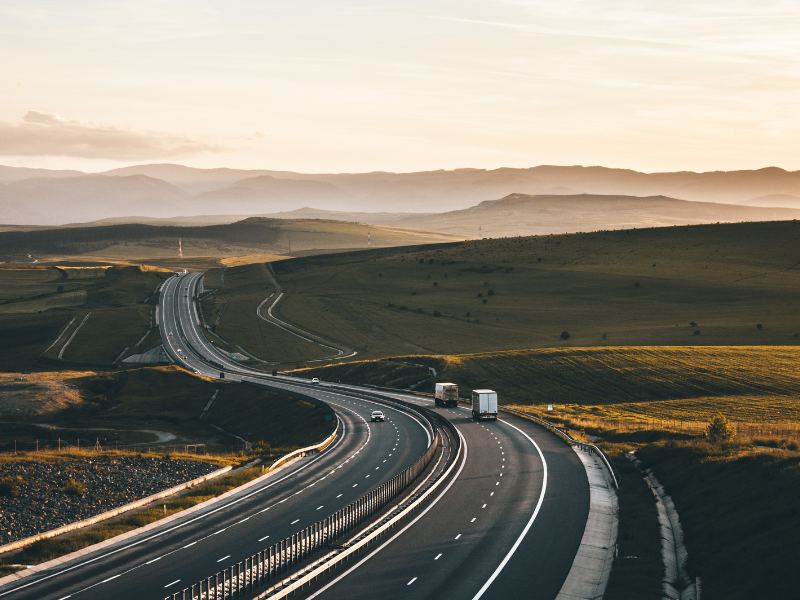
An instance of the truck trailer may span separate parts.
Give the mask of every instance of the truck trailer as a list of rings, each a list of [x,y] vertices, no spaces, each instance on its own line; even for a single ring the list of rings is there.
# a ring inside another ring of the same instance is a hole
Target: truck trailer
[[[472,392],[472,412],[473,420],[486,419],[496,419],[498,410],[497,395],[495,391],[487,389],[479,389]]]
[[[435,383],[435,402],[436,406],[457,406],[458,402],[458,389],[456,384],[452,383]]]

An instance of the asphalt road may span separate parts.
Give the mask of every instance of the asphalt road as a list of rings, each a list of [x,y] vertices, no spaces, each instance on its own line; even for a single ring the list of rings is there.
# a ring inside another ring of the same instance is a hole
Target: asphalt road
[[[583,534],[588,512],[589,492],[585,471],[577,457],[559,438],[527,420],[508,415],[496,421],[473,423],[468,408],[435,409],[455,423],[465,445],[455,478],[434,496],[435,502],[415,516],[414,520],[379,545],[377,550],[339,573],[309,597],[324,598],[455,598],[554,599],[569,570]],[[332,449],[313,459],[303,459],[292,466],[291,472],[235,496],[225,505],[171,524],[164,532],[128,543],[111,555],[107,551],[91,563],[76,566],[14,593],[13,598],[162,598],[326,516],[406,467],[428,447],[429,435],[410,415],[389,409],[387,423],[369,424],[363,420],[375,405],[349,396],[324,382],[316,387],[286,376],[271,377],[244,367],[218,352],[201,333],[192,299],[200,273],[168,279],[162,289],[160,324],[165,347],[173,359],[205,375],[219,376],[219,369],[208,361],[225,365],[227,379],[254,381],[266,379],[270,385],[312,394],[334,406],[348,432]],[[433,408],[433,401],[397,392],[394,396]]]

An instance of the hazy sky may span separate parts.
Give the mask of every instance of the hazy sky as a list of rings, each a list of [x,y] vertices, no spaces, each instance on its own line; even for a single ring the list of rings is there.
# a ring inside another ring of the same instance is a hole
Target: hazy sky
[[[201,167],[224,166],[322,172],[580,164],[626,167],[647,171],[735,169],[771,166],[800,170],[800,2],[765,0],[424,0],[315,1],[303,0],[133,2],[4,0],[0,5],[0,164],[73,168],[94,171],[143,162],[177,162]]]

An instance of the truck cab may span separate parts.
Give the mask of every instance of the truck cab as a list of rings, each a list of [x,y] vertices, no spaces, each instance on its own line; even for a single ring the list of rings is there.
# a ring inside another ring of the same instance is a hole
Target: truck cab
[[[457,406],[458,402],[458,388],[456,384],[452,383],[435,383],[435,406]]]
[[[497,395],[495,391],[487,389],[479,389],[472,392],[472,414],[473,420],[490,419],[496,419],[498,410]]]

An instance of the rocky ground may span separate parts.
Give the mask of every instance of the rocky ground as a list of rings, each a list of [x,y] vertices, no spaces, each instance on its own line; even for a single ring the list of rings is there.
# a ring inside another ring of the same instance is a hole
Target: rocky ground
[[[184,460],[172,460],[142,456],[62,462],[52,464],[37,462],[0,463],[0,545],[14,541],[93,516],[201,476],[218,469],[217,465]],[[70,479],[80,484],[74,492],[63,491]]]

